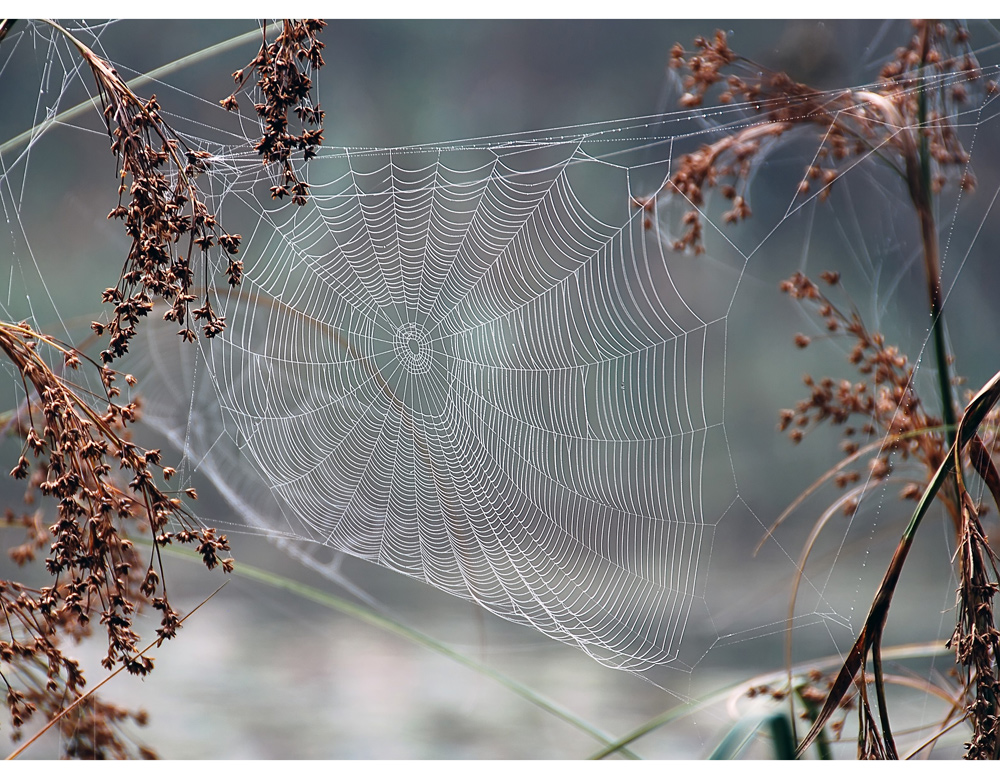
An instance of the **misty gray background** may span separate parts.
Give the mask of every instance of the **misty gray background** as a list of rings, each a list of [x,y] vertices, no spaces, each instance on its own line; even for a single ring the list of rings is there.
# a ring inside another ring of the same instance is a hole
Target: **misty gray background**
[[[825,503],[817,498],[755,559],[748,554],[781,509],[833,462],[836,437],[819,430],[796,450],[774,428],[778,411],[803,396],[800,374],[849,376],[841,344],[826,343],[802,353],[791,346],[793,333],[815,331],[809,318],[777,292],[777,282],[797,269],[841,268],[860,312],[914,357],[927,333],[911,217],[903,207],[867,201],[882,173],[860,173],[851,199],[816,208],[814,221],[792,219],[748,268],[730,319],[726,395],[726,425],[741,502],[720,524],[710,564],[718,573],[692,634],[724,635],[692,673],[651,674],[653,682],[606,669],[577,652],[402,577],[359,562],[345,562],[344,575],[394,615],[480,661],[496,667],[616,736],[689,696],[695,697],[783,663],[783,627],[790,561]],[[148,708],[152,723],[138,734],[165,757],[242,758],[572,758],[590,755],[597,743],[473,671],[391,634],[237,577],[188,622],[179,638],[156,652],[157,671],[144,682],[120,677],[103,690],[110,699]],[[822,89],[873,82],[883,58],[910,33],[907,23],[854,22],[724,21],[332,21],[325,32],[326,66],[318,77],[329,145],[394,146],[534,130],[673,110],[677,92],[665,73],[672,43],[724,28],[735,51]],[[12,319],[33,310],[42,326],[62,318],[72,332],[84,332],[128,250],[118,226],[103,219],[114,204],[114,165],[95,115],[49,132],[26,159],[5,154],[4,168],[27,164],[26,187],[12,192],[23,176],[4,179],[7,230],[0,267],[0,301]],[[944,269],[958,369],[976,387],[996,371],[995,220],[970,238],[998,186],[995,128],[987,123],[976,136],[973,163],[981,184],[969,207],[976,217],[956,228]],[[844,550],[818,553],[820,569],[841,580],[843,627],[807,618],[798,633],[801,658],[846,650],[908,514],[889,495],[849,538]],[[909,597],[891,612],[888,643],[946,637],[951,632],[948,534],[941,523],[927,522],[903,585]],[[100,36],[105,50],[126,77],[149,69],[254,27],[250,22],[144,21],[113,24]],[[31,126],[59,88],[54,75],[44,81],[44,49],[22,38],[16,50],[0,44],[0,143]],[[755,218],[733,234],[740,246],[754,245],[775,222],[815,143],[806,142],[763,166],[752,191]],[[719,707],[646,737],[635,749],[648,757],[704,757],[729,725]],[[198,121],[211,122],[231,83],[229,73],[249,61],[256,49],[248,45],[170,77],[170,83],[205,98]],[[232,536],[236,558],[341,593],[257,537]],[[189,610],[224,578],[178,560],[168,572],[175,605]],[[202,517],[227,516],[225,504],[200,484]],[[92,683],[100,679],[99,647],[83,647]],[[991,26],[972,27],[982,46],[997,42]],[[74,83],[59,106],[65,108],[84,96]],[[728,273],[735,260],[722,246],[717,262]],[[727,462],[711,462],[707,472],[724,479]],[[16,383],[4,379],[5,404],[16,398]],[[14,576],[11,563],[0,560],[0,579]],[[17,448],[6,442],[0,450],[13,463]],[[709,478],[704,492],[710,505],[714,489]],[[51,745],[27,753],[44,757]]]

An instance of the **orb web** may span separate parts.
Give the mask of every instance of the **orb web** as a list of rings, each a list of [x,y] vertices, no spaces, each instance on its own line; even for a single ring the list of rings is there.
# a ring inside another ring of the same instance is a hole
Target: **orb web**
[[[158,340],[143,351],[160,357],[148,413],[245,505],[251,484],[231,487],[237,473],[267,494],[269,513],[249,501],[254,520],[317,562],[326,546],[399,571],[584,649],[605,663],[636,670],[677,662],[692,605],[699,597],[714,520],[703,515],[701,489],[703,451],[722,420],[722,386],[706,384],[705,355],[720,356],[725,336],[724,308],[686,299],[673,264],[691,259],[672,255],[630,190],[630,169],[585,152],[589,138],[570,140],[330,154],[312,169],[312,197],[305,207],[258,211],[258,227],[246,243],[244,281],[224,301],[228,329],[186,360],[174,344]],[[157,417],[169,404],[156,391],[174,386],[190,413]]]

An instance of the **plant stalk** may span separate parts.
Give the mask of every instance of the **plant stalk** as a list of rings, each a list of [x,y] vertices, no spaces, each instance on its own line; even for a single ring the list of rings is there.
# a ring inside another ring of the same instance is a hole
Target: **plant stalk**
[[[945,425],[948,448],[954,443],[956,424],[951,370],[946,349],[943,304],[940,275],[940,263],[937,232],[931,201],[931,164],[927,137],[923,132],[926,116],[926,91],[922,87],[919,93],[919,188],[914,190],[911,176],[911,195],[919,218],[924,255],[924,265],[928,291],[931,325],[942,410],[942,419]]]
[[[909,190],[919,219],[924,255],[924,266],[929,298],[929,309],[942,411],[942,419],[946,427],[946,438],[949,448],[954,444],[956,435],[956,423],[951,371],[945,341],[943,303],[940,275],[940,263],[937,230],[932,207],[932,186],[931,161],[928,136],[925,131],[928,117],[927,98],[927,85],[921,84],[918,90],[918,124],[916,130],[918,138],[919,160],[907,159]],[[925,74],[930,42],[929,32],[926,25],[923,32],[920,75]],[[914,162],[920,166],[918,170],[912,170]]]

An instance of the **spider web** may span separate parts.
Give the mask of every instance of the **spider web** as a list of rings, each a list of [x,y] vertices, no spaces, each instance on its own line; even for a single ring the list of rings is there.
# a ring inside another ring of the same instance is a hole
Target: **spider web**
[[[673,257],[630,200],[630,167],[599,158],[604,130],[593,136],[549,141],[496,139],[465,146],[342,153],[325,157],[308,205],[264,212],[245,249],[245,282],[225,300],[229,328],[178,378],[172,359],[156,371],[158,387],[172,383],[172,397],[198,396],[190,413],[156,421],[226,483],[231,497],[247,507],[252,484],[230,485],[232,474],[243,471],[265,488],[271,511],[250,510],[254,521],[319,561],[326,546],[405,573],[581,648],[608,663],[636,670],[676,661],[693,602],[699,598],[715,518],[704,518],[701,481],[706,448],[721,434],[723,383],[705,371],[706,359],[723,356],[725,311],[685,297]],[[605,194],[587,204],[580,195],[585,185]],[[143,351],[161,356],[172,345],[159,343]],[[165,406],[154,392],[150,416]]]
[[[237,288],[215,291],[229,328],[219,337],[187,348],[167,329],[147,322],[132,348],[147,420],[183,451],[186,478],[207,476],[237,512],[237,526],[264,533],[307,564],[335,578],[340,552],[398,571],[581,649],[605,664],[641,673],[660,666],[690,671],[711,650],[784,631],[785,623],[762,605],[758,589],[734,568],[771,522],[755,461],[782,461],[759,442],[775,425],[769,390],[766,414],[752,388],[773,365],[762,349],[779,317],[759,317],[760,292],[787,271],[840,253],[856,271],[860,300],[869,294],[876,318],[890,318],[889,302],[906,297],[907,269],[917,261],[911,231],[894,227],[901,186],[866,156],[837,183],[833,229],[818,227],[819,198],[797,193],[804,165],[816,151],[815,137],[784,144],[765,158],[779,205],[735,229],[724,225],[720,207],[705,207],[707,256],[693,257],[671,250],[690,204],[661,197],[648,211],[635,204],[661,188],[683,153],[762,118],[748,106],[671,113],[535,132],[395,148],[326,148],[306,171],[312,198],[300,208],[267,200],[268,175],[253,150],[256,121],[223,114],[185,89],[157,83],[182,107],[169,119],[191,144],[213,154],[210,187],[224,224],[243,233],[244,282]],[[817,571],[806,577],[796,628],[816,626],[838,646],[869,588],[859,569],[875,547],[888,492],[873,495],[874,517],[846,520]],[[961,190],[941,197],[949,224],[945,289],[957,289],[1000,188],[989,155],[966,231],[957,214]],[[47,277],[20,220],[29,205],[31,144],[0,170],[14,259],[10,275]],[[45,62],[62,62],[60,99],[89,88],[57,41],[33,28],[18,43],[43,47]],[[994,146],[978,136],[993,133],[994,98],[985,98],[962,115],[978,157]],[[772,542],[771,576],[784,580],[797,569],[797,538]],[[3,315],[51,320],[48,306],[12,296]],[[102,138],[99,121],[92,116],[64,124]],[[902,330],[921,351],[928,340],[923,322]],[[861,558],[843,553],[859,541],[866,550]]]

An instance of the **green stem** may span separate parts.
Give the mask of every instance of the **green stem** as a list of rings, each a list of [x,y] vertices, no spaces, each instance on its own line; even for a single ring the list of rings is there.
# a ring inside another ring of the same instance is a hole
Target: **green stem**
[[[945,339],[945,328],[941,287],[938,239],[932,204],[932,177],[928,135],[925,131],[928,113],[927,108],[927,87],[923,82],[918,90],[918,108],[919,188],[914,188],[911,180],[911,193],[920,221],[925,263],[925,271],[928,289],[932,333],[942,411],[942,419],[946,427],[946,437],[948,449],[954,444],[956,424],[951,368],[949,363]],[[929,47],[929,31],[924,27],[920,76],[924,76]]]
[[[808,685],[803,685],[796,686],[795,690],[798,698],[804,707],[806,714],[810,722],[815,722],[819,712],[819,707],[815,701],[809,696],[802,695]],[[828,736],[824,727],[817,733],[816,742],[817,752],[820,760],[832,760],[833,757]],[[794,715],[794,706],[790,711]],[[794,721],[792,721],[793,729],[794,731]]]

